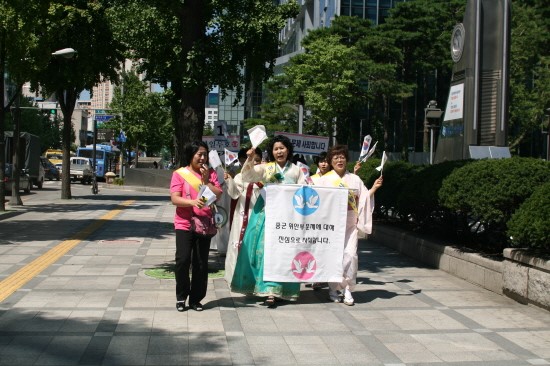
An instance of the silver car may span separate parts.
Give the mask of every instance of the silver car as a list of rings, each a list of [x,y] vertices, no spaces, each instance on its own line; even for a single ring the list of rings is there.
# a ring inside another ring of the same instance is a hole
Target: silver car
[[[9,163],[5,163],[5,174],[4,178],[5,186],[5,190],[11,192],[14,186],[13,173],[13,165]],[[28,174],[25,170],[22,170],[20,174],[19,185],[19,189],[24,191],[25,193],[29,193],[32,187],[32,183]]]

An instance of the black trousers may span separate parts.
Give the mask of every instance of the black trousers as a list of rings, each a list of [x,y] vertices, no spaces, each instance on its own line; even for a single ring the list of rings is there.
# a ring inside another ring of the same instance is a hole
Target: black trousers
[[[208,277],[208,258],[211,238],[202,237],[197,235],[192,231],[176,230],[176,248],[175,261],[176,297],[177,301],[185,301],[189,296],[189,304],[194,304],[198,303],[206,296]],[[189,272],[192,263],[192,272],[191,279]]]

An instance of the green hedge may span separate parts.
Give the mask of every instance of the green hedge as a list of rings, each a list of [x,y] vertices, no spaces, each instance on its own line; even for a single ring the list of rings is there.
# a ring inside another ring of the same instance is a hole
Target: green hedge
[[[404,219],[407,217],[398,211],[397,196],[397,192],[399,192],[407,185],[410,178],[418,171],[423,168],[420,166],[416,166],[404,161],[387,161],[384,166],[383,173],[384,182],[381,188],[376,193],[375,199],[376,201],[376,212],[386,214],[384,215]],[[358,173],[365,183],[368,188],[372,186],[375,180],[380,177],[380,172],[376,169],[380,164],[380,159],[369,159],[361,168]]]
[[[465,232],[474,232],[483,234],[488,246],[493,245],[505,246],[507,241],[506,230],[506,224],[514,212],[533,192],[540,185],[550,180],[550,164],[544,161],[531,158],[514,157],[509,159],[493,159],[476,161],[455,170],[445,179],[439,192],[440,203],[444,207],[456,213],[457,217],[462,217]]]
[[[550,165],[546,162],[538,159],[514,157],[509,159],[493,159],[476,161],[453,171],[444,181],[439,192],[439,197],[443,206],[450,209],[469,213],[486,222],[504,223],[508,221],[513,213],[525,199],[529,197],[538,186],[550,180]]]
[[[454,170],[463,166],[471,162],[470,160],[462,160],[458,161],[450,161],[425,167],[416,171],[416,173],[408,179],[406,183],[397,194],[397,207],[399,211],[411,217],[416,224],[420,225],[425,224],[431,227],[430,220],[436,220],[439,224],[442,213],[438,195],[444,179],[451,174]]]
[[[542,249],[550,252],[550,183],[549,181],[536,189],[533,193],[518,209],[507,224],[509,237],[511,242],[514,246],[518,246]]]

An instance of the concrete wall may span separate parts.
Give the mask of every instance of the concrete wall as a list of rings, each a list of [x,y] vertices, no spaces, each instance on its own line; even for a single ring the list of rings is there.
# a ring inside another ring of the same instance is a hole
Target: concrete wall
[[[153,187],[164,188],[169,189],[172,174],[172,170],[159,169],[139,168],[129,168],[125,170],[124,185],[132,186],[145,187]]]
[[[499,294],[503,294],[503,281],[502,276],[503,262],[484,257],[476,253],[467,253],[451,246],[447,246],[435,243],[417,236],[411,233],[406,232],[387,226],[376,224],[374,228],[373,238],[385,245],[431,266],[442,270]]]
[[[488,258],[476,253],[469,253],[449,245],[442,245],[422,238],[412,233],[407,232],[388,226],[378,224],[374,226],[373,238],[380,243],[429,265],[447,272],[493,292],[507,296],[521,303],[535,305],[550,311],[550,260],[532,256],[525,250],[508,248],[504,250],[502,259],[498,258]]]

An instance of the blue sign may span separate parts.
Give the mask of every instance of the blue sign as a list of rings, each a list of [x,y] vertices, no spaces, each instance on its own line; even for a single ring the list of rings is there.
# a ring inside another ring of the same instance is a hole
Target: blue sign
[[[97,121],[102,121],[104,122],[109,120],[115,117],[114,115],[95,115],[95,118],[93,118]]]
[[[127,139],[123,131],[120,131],[118,138],[118,141],[123,143],[126,142]]]

